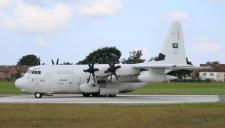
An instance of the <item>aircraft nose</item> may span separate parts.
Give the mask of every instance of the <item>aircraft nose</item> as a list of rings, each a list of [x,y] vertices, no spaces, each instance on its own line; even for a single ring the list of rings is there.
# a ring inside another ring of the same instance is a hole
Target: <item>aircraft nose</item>
[[[20,78],[15,81],[15,85],[16,87],[21,89],[24,85],[25,84],[23,78]]]

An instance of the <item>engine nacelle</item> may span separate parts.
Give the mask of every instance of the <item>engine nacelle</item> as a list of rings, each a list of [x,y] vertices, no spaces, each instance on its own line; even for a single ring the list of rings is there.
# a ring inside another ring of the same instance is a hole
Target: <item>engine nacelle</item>
[[[161,82],[173,80],[178,78],[173,76],[161,74],[159,73],[160,74],[149,72],[151,71],[144,71],[146,72],[143,72],[139,75],[138,79],[143,82]]]
[[[92,82],[82,84],[81,86],[80,84],[80,91],[83,93],[98,93],[100,90],[98,85],[91,81]]]
[[[107,78],[110,82],[111,79],[111,82],[117,82],[117,80],[115,76],[113,75],[114,76],[110,76]]]

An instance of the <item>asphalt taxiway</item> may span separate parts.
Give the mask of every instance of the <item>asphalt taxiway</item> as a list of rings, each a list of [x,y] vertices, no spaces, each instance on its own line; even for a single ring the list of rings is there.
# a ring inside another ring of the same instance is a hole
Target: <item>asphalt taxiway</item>
[[[2,103],[21,104],[25,103],[32,104],[40,104],[38,103],[45,104],[169,104],[190,103],[210,103],[223,102],[225,101],[225,97],[224,96],[212,95],[117,95],[119,96],[112,98],[104,97],[92,98],[94,97],[85,98],[80,95],[64,95],[44,96],[44,97],[40,99],[36,99],[33,95],[0,95],[0,103]]]

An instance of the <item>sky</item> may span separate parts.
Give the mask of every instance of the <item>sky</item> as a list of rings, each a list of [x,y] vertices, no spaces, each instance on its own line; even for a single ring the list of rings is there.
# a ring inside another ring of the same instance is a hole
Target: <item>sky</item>
[[[185,41],[186,50],[186,54],[190,61],[195,65],[217,60],[225,64],[225,0],[137,0],[0,0],[0,65],[15,65],[21,57],[28,54],[34,54],[41,58],[41,63],[51,64],[51,59],[60,58],[60,62],[69,62],[76,63],[84,58],[91,52],[99,48],[114,46],[121,50],[122,54],[122,58],[127,58],[131,50],[143,50],[144,56],[142,57],[148,61],[150,57],[157,56],[168,32],[170,26],[173,21],[179,21],[182,23]]]

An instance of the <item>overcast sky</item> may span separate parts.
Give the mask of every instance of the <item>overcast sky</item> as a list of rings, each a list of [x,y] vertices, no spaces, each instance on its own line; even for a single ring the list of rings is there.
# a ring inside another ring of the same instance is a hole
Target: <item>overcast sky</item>
[[[181,21],[183,28],[186,48],[188,58],[196,65],[211,60],[217,60],[225,64],[225,0],[136,0],[0,0],[0,65],[9,65],[16,64],[20,57],[27,54],[34,54],[40,57],[43,63],[51,64],[51,59],[60,58],[61,62],[69,61],[75,63],[82,59],[95,49],[107,46],[115,46],[122,51],[123,57],[128,57],[130,51],[140,49],[144,51],[144,58],[149,59],[150,57],[158,55],[161,46],[164,41],[169,28],[172,22],[176,20]]]

